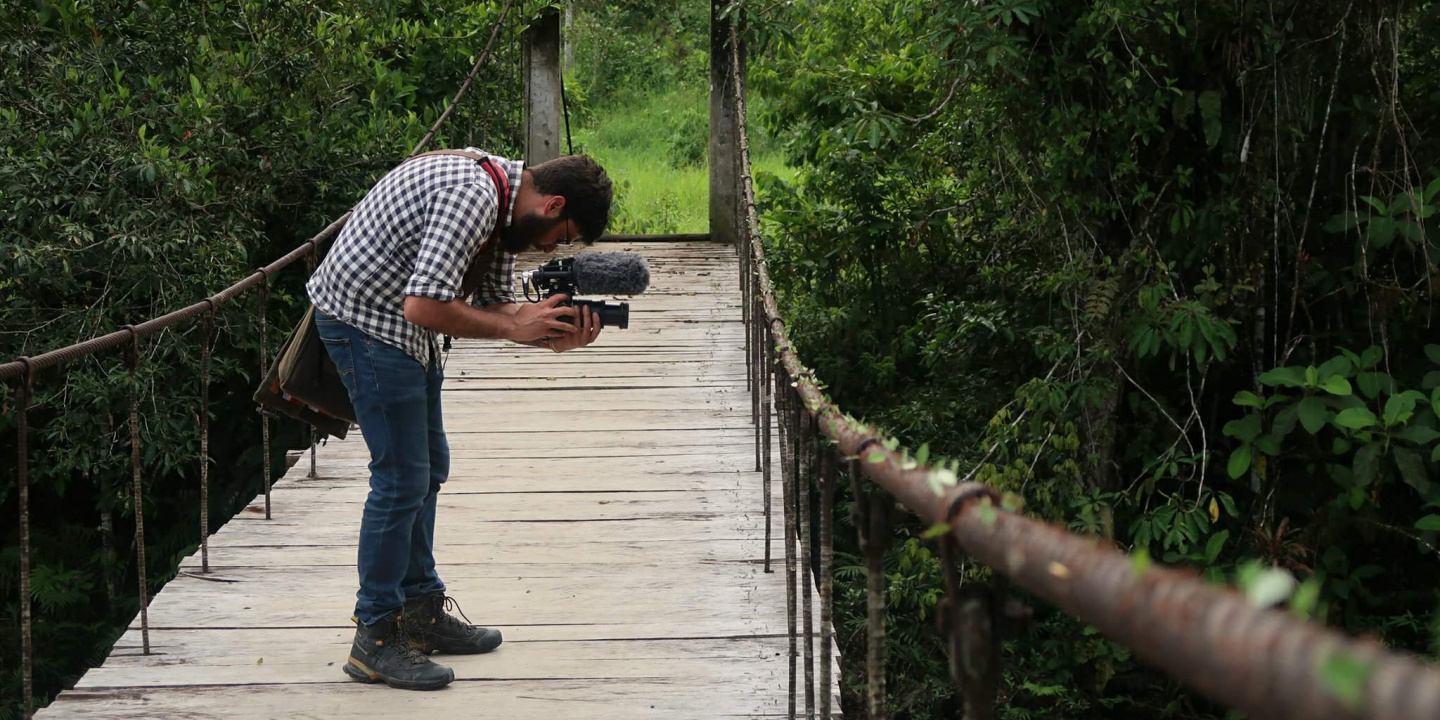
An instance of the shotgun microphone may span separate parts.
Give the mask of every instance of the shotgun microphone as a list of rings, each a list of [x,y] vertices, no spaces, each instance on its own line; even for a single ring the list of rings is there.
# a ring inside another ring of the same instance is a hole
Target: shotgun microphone
[[[543,283],[554,283],[571,287],[575,293],[606,295],[635,295],[643,293],[648,288],[649,278],[648,266],[644,258],[633,253],[608,252],[583,254],[575,257],[551,260],[532,274],[532,282]]]
[[[578,293],[608,295],[634,295],[643,293],[648,287],[649,281],[648,265],[642,256],[626,253],[590,253],[571,258],[553,259],[527,275],[524,289],[527,301],[538,302],[557,294],[565,294],[571,298],[561,305],[576,307],[590,307],[591,311],[599,315],[604,326],[624,329],[628,327],[629,311],[628,303],[613,303],[575,298]]]

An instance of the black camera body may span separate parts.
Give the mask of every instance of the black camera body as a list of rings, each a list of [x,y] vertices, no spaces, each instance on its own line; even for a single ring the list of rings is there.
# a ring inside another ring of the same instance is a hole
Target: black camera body
[[[629,304],[624,302],[615,303],[597,300],[588,300],[575,297],[578,285],[575,258],[557,258],[546,263],[528,275],[524,284],[525,298],[531,302],[539,302],[559,294],[567,295],[569,299],[560,303],[559,306],[576,308],[577,314],[580,308],[589,307],[592,314],[599,317],[604,328],[628,329]],[[562,316],[561,320],[575,325],[577,316]]]

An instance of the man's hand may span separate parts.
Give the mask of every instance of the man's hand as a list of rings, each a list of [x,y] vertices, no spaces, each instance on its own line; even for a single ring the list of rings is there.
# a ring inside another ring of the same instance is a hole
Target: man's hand
[[[562,352],[590,345],[597,339],[602,329],[602,319],[597,315],[592,313],[590,308],[586,306],[581,308],[581,312],[577,320],[577,324],[570,327],[575,328],[575,332],[561,337],[552,341],[550,345],[555,352]]]
[[[554,343],[558,350],[560,343],[570,342],[570,338],[579,334],[580,329],[577,325],[564,322],[558,318],[576,313],[572,307],[557,307],[558,303],[569,299],[567,295],[557,294],[538,303],[521,305],[513,317],[513,326],[505,338],[517,342],[531,342],[550,337],[560,337]]]

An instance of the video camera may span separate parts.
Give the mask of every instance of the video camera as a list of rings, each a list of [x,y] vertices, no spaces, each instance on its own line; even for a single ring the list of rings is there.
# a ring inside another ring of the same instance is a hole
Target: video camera
[[[588,253],[572,258],[557,258],[546,263],[528,274],[524,281],[525,298],[531,302],[539,302],[561,293],[570,298],[559,305],[578,309],[587,307],[600,318],[603,327],[628,328],[629,304],[624,302],[615,303],[598,300],[588,300],[575,297],[579,293],[610,295],[636,295],[644,292],[648,286],[649,270],[643,257],[625,253]],[[561,319],[574,324],[574,316],[567,316]]]

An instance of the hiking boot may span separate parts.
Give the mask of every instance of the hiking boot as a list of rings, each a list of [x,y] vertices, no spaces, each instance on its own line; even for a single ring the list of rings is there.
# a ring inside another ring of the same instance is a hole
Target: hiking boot
[[[501,644],[502,636],[499,630],[480,627],[470,624],[456,602],[442,593],[436,593],[407,601],[403,610],[405,631],[416,648],[423,652],[439,652],[453,654],[473,654],[490,652]],[[450,615],[447,610],[452,608],[461,614],[463,621]]]
[[[453,682],[454,674],[450,668],[435,663],[424,653],[415,648],[402,627],[401,613],[397,611],[370,625],[359,625],[355,634],[349,658],[343,669],[346,675],[361,682],[374,683],[383,682],[394,688],[413,690],[431,690],[441,688]]]

